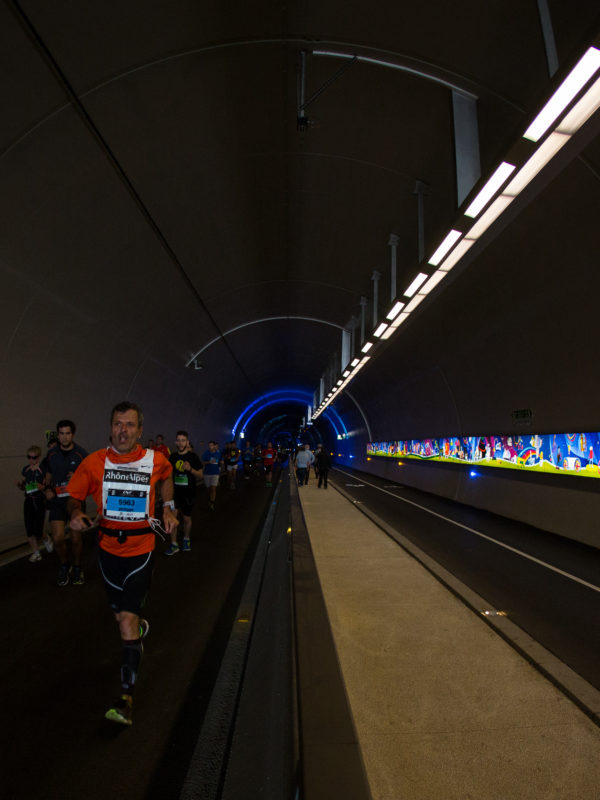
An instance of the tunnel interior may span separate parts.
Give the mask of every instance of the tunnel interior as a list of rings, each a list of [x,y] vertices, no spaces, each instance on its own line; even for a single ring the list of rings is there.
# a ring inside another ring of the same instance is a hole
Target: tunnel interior
[[[367,442],[445,436],[537,434],[599,431],[596,326],[599,290],[597,212],[600,189],[600,114],[595,106],[577,128],[566,115],[589,90],[597,100],[600,64],[596,64],[562,113],[539,138],[539,148],[561,144],[522,191],[504,196],[506,209],[476,237],[467,209],[502,163],[521,171],[538,149],[523,133],[585,55],[600,53],[600,12],[592,0],[490,4],[401,4],[380,0],[374,6],[261,2],[229,10],[186,0],[91,4],[5,2],[0,9],[3,62],[0,87],[6,111],[0,130],[0,254],[3,282],[2,349],[3,412],[1,541],[3,550],[21,540],[21,498],[14,488],[28,445],[44,445],[59,418],[77,422],[77,440],[90,451],[106,444],[110,409],[124,398],[140,404],[145,412],[144,438],[188,429],[193,443],[274,440],[326,445],[340,466],[360,469],[597,545],[598,494],[589,478],[486,472],[474,483],[466,466],[406,463],[367,457]],[[434,255],[450,230],[472,246],[427,294],[406,295],[415,278],[435,279]],[[373,335],[397,300],[415,307],[386,340]],[[361,369],[338,391],[350,363],[368,357]],[[516,411],[529,409],[529,427],[521,428]],[[336,398],[317,411],[332,391]]]

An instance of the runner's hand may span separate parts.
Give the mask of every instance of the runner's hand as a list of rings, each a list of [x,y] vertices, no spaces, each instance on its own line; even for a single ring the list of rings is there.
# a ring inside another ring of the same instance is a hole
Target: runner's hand
[[[174,533],[178,526],[178,519],[176,515],[172,512],[170,508],[165,507],[163,511],[163,519],[165,531],[169,534]]]
[[[81,531],[91,526],[92,522],[88,516],[80,510],[75,510],[72,515],[69,523],[69,527],[73,530],[77,531]]]

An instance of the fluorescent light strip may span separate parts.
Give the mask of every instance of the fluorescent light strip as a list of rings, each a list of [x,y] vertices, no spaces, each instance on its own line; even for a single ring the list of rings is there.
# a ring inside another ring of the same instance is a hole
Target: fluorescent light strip
[[[508,207],[514,198],[529,184],[569,140],[571,136],[600,108],[600,77],[575,105],[546,140],[535,152],[482,217],[472,227],[465,237],[440,264],[438,270],[430,277],[423,273],[419,273],[404,294],[410,298],[422,286],[418,295],[405,307],[403,302],[397,301],[386,316],[392,324],[381,323],[373,334],[379,338],[388,339],[425,297],[460,260],[478,239]],[[539,114],[523,136],[537,142],[577,93],[600,67],[600,50],[592,47],[585,54]],[[516,168],[507,162],[502,162],[467,209],[464,215],[474,218]],[[338,380],[336,392],[331,391],[314,414],[313,418],[319,416],[352,379],[371,357],[366,356],[361,359],[355,358],[351,363],[352,373],[348,369],[343,373],[345,380]],[[438,265],[462,234],[453,228],[428,262],[434,266]],[[362,353],[370,350],[374,343],[368,342],[362,347]]]
[[[553,132],[540,146],[528,160],[519,171],[515,177],[504,189],[503,194],[513,197],[520,193],[571,138],[566,134]],[[471,231],[467,235],[471,237]]]
[[[417,294],[406,307],[406,313],[409,314],[425,299],[425,295],[421,294]]]
[[[600,67],[600,50],[591,46],[542,109],[523,135],[524,138],[537,142],[577,94]]]
[[[444,261],[440,265],[438,269],[447,272],[455,266],[475,242],[471,239],[465,238],[458,244]]]
[[[373,344],[372,342],[368,341],[367,340],[361,349],[361,352],[366,353],[372,348]]]
[[[446,236],[440,245],[429,260],[428,263],[436,267],[444,257],[463,234],[459,231],[452,229]],[[408,295],[408,292],[404,293]]]
[[[516,168],[515,165],[503,161],[476,196],[465,212],[465,216],[475,218],[493,197]]]
[[[442,279],[446,277],[447,272],[438,269],[423,286],[418,294],[426,295],[435,288]]]
[[[355,369],[353,375],[354,375],[360,371],[368,361],[368,358],[364,359],[360,362],[360,363]]]
[[[329,393],[318,410],[314,413],[312,418],[314,419],[321,414],[351,380],[354,375],[370,360],[370,356],[364,356],[361,360],[355,359],[358,363],[348,378],[344,381],[339,380],[337,384],[337,388]]]
[[[420,272],[417,276],[405,291],[404,295],[408,297],[412,297],[419,288],[428,277],[428,275],[424,273]]]
[[[515,198],[502,194],[493,202],[485,213],[480,217],[478,221],[469,231],[466,235],[471,239],[478,239],[493,223],[506,209]]]
[[[411,312],[405,311],[396,319],[391,327],[395,329],[396,329],[407,319]]]
[[[561,133],[574,134],[595,112],[600,106],[600,79],[598,79],[577,103],[560,123],[555,130]]]
[[[395,319],[405,305],[402,301],[397,301],[392,308],[385,317],[390,321]]]

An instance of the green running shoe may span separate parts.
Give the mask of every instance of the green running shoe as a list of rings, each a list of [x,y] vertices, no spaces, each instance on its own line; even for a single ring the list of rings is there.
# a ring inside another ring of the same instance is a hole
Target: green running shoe
[[[110,721],[127,726],[132,726],[132,697],[129,695],[122,695],[105,714],[105,718]]]

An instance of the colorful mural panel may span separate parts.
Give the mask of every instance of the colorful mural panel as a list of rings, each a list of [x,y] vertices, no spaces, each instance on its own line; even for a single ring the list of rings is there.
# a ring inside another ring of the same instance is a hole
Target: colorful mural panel
[[[459,463],[483,466],[516,469],[553,474],[566,474],[587,477],[600,478],[600,432],[593,433],[533,434],[519,434],[511,436],[481,436],[440,438],[419,440],[401,440],[389,442],[373,442],[367,444],[367,456]]]

